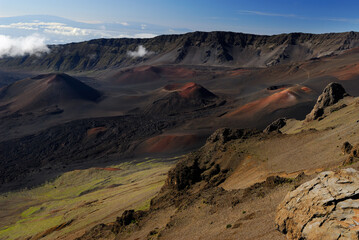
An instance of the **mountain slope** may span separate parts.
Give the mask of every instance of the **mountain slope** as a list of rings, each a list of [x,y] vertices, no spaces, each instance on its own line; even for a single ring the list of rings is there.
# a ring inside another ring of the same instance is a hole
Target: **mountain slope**
[[[149,39],[98,39],[84,42],[50,46],[51,52],[40,57],[36,56],[28,56],[13,58],[5,58],[0,60],[1,66],[5,67],[46,70],[51,71],[79,71],[132,66],[138,64],[179,64],[202,65],[212,65],[246,67],[262,67],[285,63],[295,62],[340,53],[344,50],[359,47],[359,33],[354,32],[319,34],[294,33],[269,36],[227,32],[195,32],[179,35],[164,35]],[[148,52],[144,57],[136,58],[129,56],[128,51],[134,51],[142,44]]]
[[[126,211],[115,222],[98,226],[89,231],[79,239],[88,240],[105,233],[115,235],[117,239],[180,239],[283,239],[286,237],[276,230],[274,221],[276,209],[286,194],[297,187],[306,180],[313,178],[315,173],[327,170],[336,170],[340,169],[348,156],[344,155],[340,146],[346,141],[354,144],[359,142],[357,115],[359,110],[358,99],[348,96],[333,105],[326,106],[324,119],[309,122],[294,120],[290,120],[280,133],[265,133],[253,130],[223,128],[216,131],[208,138],[205,145],[197,151],[187,155],[170,170],[165,184],[157,196],[151,200],[150,210],[145,213]],[[359,168],[359,159],[357,155],[351,163],[351,167]],[[154,220],[159,215],[168,216],[165,223]],[[346,179],[337,184],[351,183]],[[333,209],[332,205],[325,205],[329,210]],[[329,195],[330,201],[335,198]],[[352,196],[357,199],[357,194]],[[358,188],[352,188],[354,192]]]
[[[76,79],[66,74],[46,74],[18,81],[10,85],[0,89],[0,105],[3,111],[8,111],[12,112],[19,111],[30,111],[43,108],[47,108],[51,106],[59,106],[75,104],[73,101],[80,101],[95,102],[99,100],[102,94],[98,91]]]

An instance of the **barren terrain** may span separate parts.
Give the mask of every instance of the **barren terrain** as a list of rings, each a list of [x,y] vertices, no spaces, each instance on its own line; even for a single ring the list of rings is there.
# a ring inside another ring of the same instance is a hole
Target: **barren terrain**
[[[348,165],[357,169],[359,164],[349,160],[341,149],[344,142],[359,143],[358,127],[359,95],[359,34],[354,32],[318,35],[297,33],[266,36],[224,32],[196,32],[180,35],[167,35],[149,39],[100,39],[86,42],[49,46],[51,51],[43,56],[7,57],[0,59],[0,239],[76,239],[202,239],[285,239],[276,229],[273,220],[276,208],[287,192],[322,171],[341,168]],[[325,87],[333,81],[342,85],[349,95],[324,110],[322,115],[312,121],[305,120]],[[278,118],[285,118],[285,125],[276,131],[263,133],[263,129]],[[135,49],[140,45],[145,46],[149,53],[142,58],[129,57],[126,51]],[[128,209],[141,210],[132,213]]]

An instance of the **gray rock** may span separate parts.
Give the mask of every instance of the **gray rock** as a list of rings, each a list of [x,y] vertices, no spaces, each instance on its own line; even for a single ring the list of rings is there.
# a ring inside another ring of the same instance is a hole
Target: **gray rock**
[[[320,96],[319,96],[315,105],[313,109],[306,117],[306,121],[310,121],[315,120],[322,116],[323,116],[325,108],[333,105],[343,98],[348,95],[343,87],[338,83],[333,82],[327,85]]]
[[[359,172],[350,168],[334,172],[330,171],[321,173],[314,179],[303,184],[293,191],[289,193],[278,207],[275,221],[277,229],[286,234],[288,239],[324,239],[328,240],[335,239],[359,239]]]

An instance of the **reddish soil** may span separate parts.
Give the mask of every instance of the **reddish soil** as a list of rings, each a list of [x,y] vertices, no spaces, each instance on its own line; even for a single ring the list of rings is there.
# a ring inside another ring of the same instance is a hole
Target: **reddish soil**
[[[256,100],[252,102],[250,102],[242,106],[226,115],[226,117],[230,117],[235,116],[246,114],[248,117],[248,115],[252,115],[258,112],[264,111],[268,108],[272,108],[277,109],[287,107],[293,105],[298,102],[297,101],[297,94],[289,88],[278,92],[277,92],[267,97]]]
[[[171,91],[182,91],[192,88],[197,87],[195,86],[199,87],[199,85],[193,82],[189,82],[187,83],[182,84],[178,83],[170,84],[165,86],[164,89],[164,90]]]
[[[345,54],[349,55],[350,54],[358,54],[359,52],[359,47],[355,47],[357,48],[354,48],[347,50],[342,54],[344,55]]]
[[[178,83],[166,85],[163,89],[169,91],[174,91],[178,92],[181,97],[185,98],[189,98],[193,97],[196,93],[201,91],[203,88],[203,87],[193,82],[187,82],[189,83],[181,84]]]
[[[229,76],[233,76],[232,77],[243,75],[242,74],[251,72],[250,70],[246,69],[237,69],[239,70],[234,70],[229,72]]]
[[[180,96],[184,97],[185,98],[189,98],[197,91],[202,87],[192,82],[190,83],[188,83],[183,86],[180,90]]]
[[[108,129],[104,127],[95,127],[97,128],[92,128],[88,130],[87,131],[87,136],[90,136],[95,135],[100,132],[106,131]]]
[[[353,64],[345,66],[338,71],[337,71],[331,74],[340,80],[349,80],[353,78],[354,77],[359,75],[359,64]]]
[[[31,78],[26,78],[8,86],[4,89],[1,98],[2,102],[6,105],[9,112],[17,112],[15,111],[30,112],[40,111],[49,112],[54,111],[54,114],[59,114],[63,112],[63,110],[69,110],[69,112],[77,107],[81,108],[81,104],[88,104],[89,102],[96,103],[99,101],[102,94],[93,88],[77,79],[65,74],[44,74]]]
[[[176,134],[172,135],[162,135],[151,138],[147,140],[142,144],[141,143],[142,152],[147,153],[162,153],[177,152],[184,149],[191,147],[191,145],[197,144],[198,139],[196,135],[189,134],[187,135]]]
[[[302,90],[306,92],[310,92],[313,91],[309,88],[304,86],[305,87],[301,87],[301,91]]]
[[[175,78],[186,78],[193,77],[196,73],[196,72],[190,69],[179,67],[162,67],[161,70],[162,76],[166,77]]]

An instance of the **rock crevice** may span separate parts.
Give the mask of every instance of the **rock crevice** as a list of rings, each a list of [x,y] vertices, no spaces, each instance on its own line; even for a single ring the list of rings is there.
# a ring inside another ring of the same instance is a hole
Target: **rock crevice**
[[[359,172],[350,168],[334,172],[330,171],[321,173],[314,179],[301,185],[295,190],[287,194],[284,200],[278,207],[275,221],[277,229],[286,234],[288,239],[334,239],[359,239]]]

